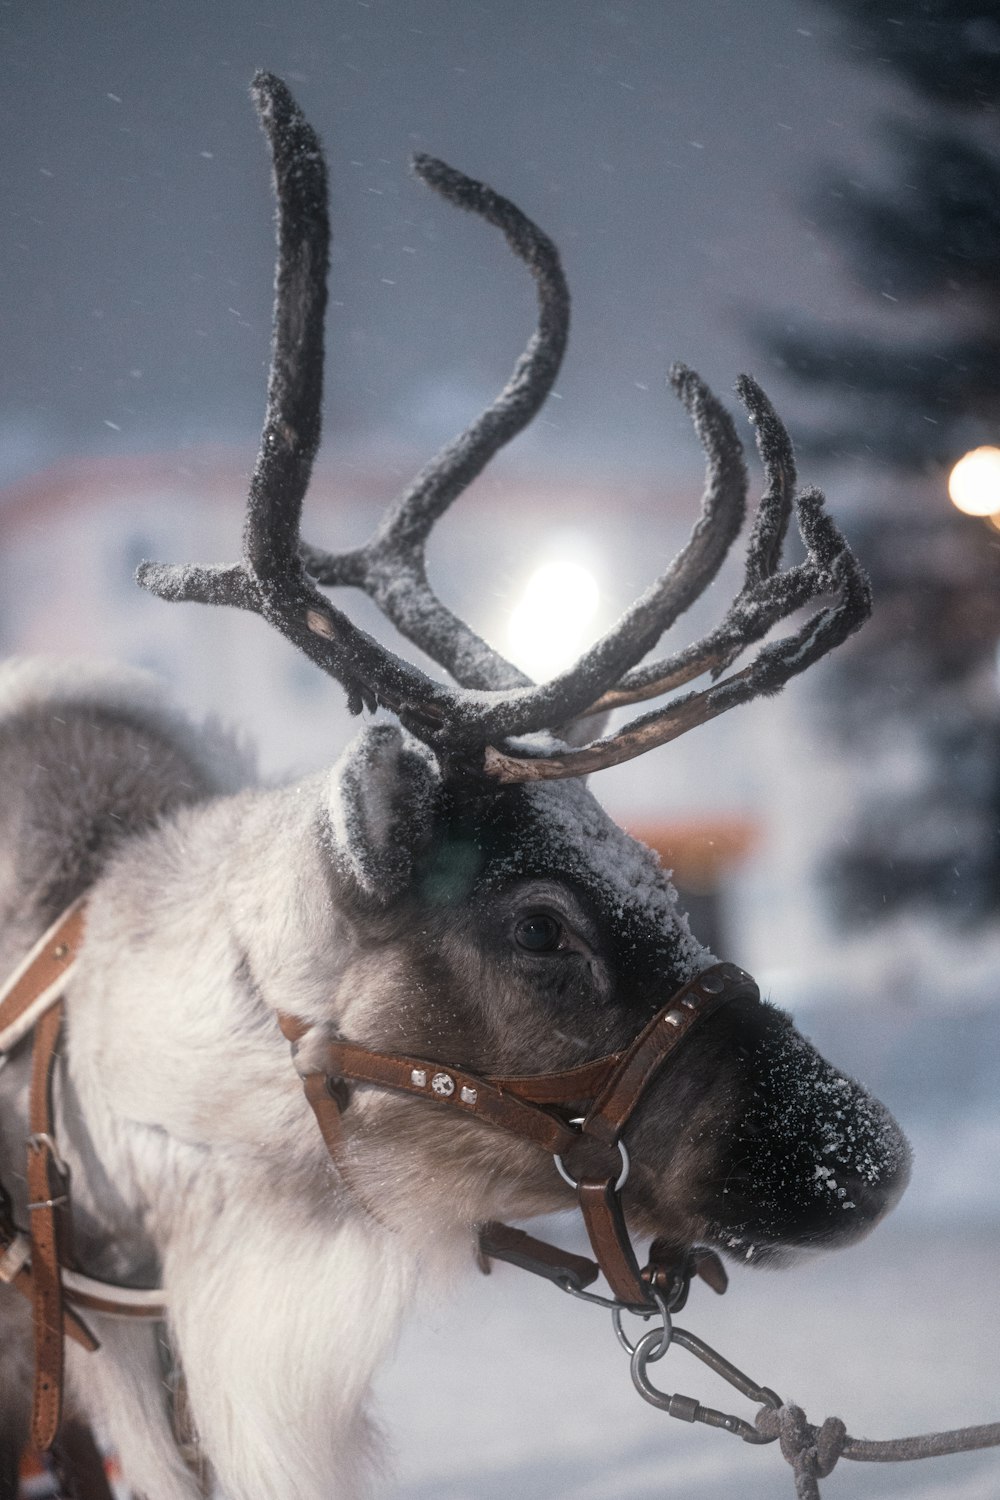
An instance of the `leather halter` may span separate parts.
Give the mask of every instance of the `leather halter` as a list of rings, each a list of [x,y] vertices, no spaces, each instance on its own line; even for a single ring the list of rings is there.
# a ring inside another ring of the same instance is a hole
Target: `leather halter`
[[[675,1057],[692,1029],[733,999],[760,999],[752,976],[731,963],[719,963],[699,973],[674,994],[624,1051],[612,1053],[569,1070],[538,1075],[484,1076],[424,1058],[374,1052],[338,1038],[304,1050],[300,1043],[315,1028],[293,1016],[278,1013],[279,1026],[292,1045],[294,1060],[326,1147],[344,1176],[342,1113],[350,1100],[345,1080],[416,1096],[494,1126],[551,1153],[575,1191],[597,1262],[616,1298],[632,1306],[652,1305],[651,1277],[641,1272],[627,1231],[620,1195],[629,1167],[622,1134],[649,1086]],[[484,1245],[486,1253],[518,1261],[516,1231],[493,1224]]]

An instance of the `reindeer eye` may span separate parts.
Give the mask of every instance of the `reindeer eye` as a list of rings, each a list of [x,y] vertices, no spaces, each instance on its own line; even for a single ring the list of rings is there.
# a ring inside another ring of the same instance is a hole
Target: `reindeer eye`
[[[514,930],[515,939],[519,946],[532,953],[540,953],[551,952],[558,948],[562,932],[560,925],[552,916],[539,913],[523,919],[518,922]]]

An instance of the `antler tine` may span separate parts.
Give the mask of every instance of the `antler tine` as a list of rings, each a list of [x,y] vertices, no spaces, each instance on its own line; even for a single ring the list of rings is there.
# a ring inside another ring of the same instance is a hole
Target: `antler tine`
[[[233,566],[205,567],[143,563],[136,574],[140,584],[165,599],[231,605],[260,613],[318,665],[345,685],[352,713],[366,706],[408,704],[434,722],[444,715],[434,701],[448,690],[380,646],[339,612],[307,580],[298,557],[300,513],[321,431],[323,336],[329,237],[326,174],[320,143],[281,79],[261,71],[253,80],[252,95],[271,150],[278,211],[278,243],[273,334],[266,417],[249,494],[241,563]]]
[[[810,596],[828,592],[837,596],[834,603],[814,613],[796,633],[763,647],[748,666],[702,691],[690,693],[630,723],[617,733],[580,749],[532,758],[487,748],[485,759],[486,773],[505,783],[580,776],[635,757],[672,740],[736,706],[777,692],[792,678],[835,648],[864,623],[871,611],[870,583],[837,527],[825,511],[823,495],[817,488],[801,492],[795,503],[799,528],[808,553],[807,562],[782,576],[789,581],[782,613],[789,613],[804,601],[800,596],[807,583]]]
[[[412,163],[415,174],[452,204],[477,215],[501,230],[512,251],[525,263],[537,283],[539,322],[502,393],[465,431],[444,447],[418,476],[379,529],[379,536],[405,546],[423,544],[437,519],[482,470],[496,452],[532,421],[555,383],[564,355],[569,331],[570,297],[558,251],[550,239],[511,201],[431,155],[418,154]]]
[[[792,510],[796,476],[794,455],[789,435],[765,393],[751,376],[742,375],[735,387],[755,428],[757,446],[765,472],[765,486],[757,508],[747,548],[743,586],[718,628],[667,658],[633,669],[594,705],[594,710],[603,712],[660,696],[708,672],[717,678],[743,649],[761,639],[776,622],[812,597],[811,573],[800,567],[776,576]],[[795,603],[787,602],[794,593]]]
[[[326,172],[320,143],[284,84],[272,75],[257,74],[251,92],[271,148],[279,219],[279,251],[276,264],[274,325],[265,421],[250,487],[244,534],[244,557],[249,570],[261,581],[297,570],[301,510],[321,432],[325,319],[329,254],[329,231]]]
[[[792,511],[797,476],[793,447],[788,433],[766,394],[752,376],[744,374],[737,378],[736,391],[755,428],[757,448],[764,468],[766,482],[748,544],[745,578],[745,588],[772,576],[778,569]]]
[[[706,479],[700,515],[686,544],[664,572],[622,616],[618,623],[563,673],[535,687],[505,693],[501,698],[476,708],[476,724],[480,742],[552,728],[589,712],[602,693],[647,652],[701,592],[715,575],[743,521],[746,491],[746,474],[741,446],[730,416],[696,373],[678,364],[671,370],[671,383],[690,414],[706,455]]]
[[[453,204],[477,215],[501,230],[512,250],[526,264],[536,281],[539,308],[538,325],[504,389],[492,404],[430,461],[386,516],[368,546],[344,554],[330,554],[303,543],[302,561],[319,583],[329,586],[351,584],[365,590],[396,627],[466,688],[501,689],[529,685],[531,680],[479,637],[438,599],[427,581],[424,551],[431,527],[486,466],[495,453],[528,425],[546,400],[561,366],[568,336],[570,297],[557,249],[543,231],[508,199],[436,158],[419,154],[413,161],[414,174]]]
[[[205,568],[143,563],[137,581],[153,592],[168,599],[231,604],[260,611],[260,600],[255,581],[296,567],[299,517],[320,435],[323,370],[323,339],[329,236],[326,177],[320,144],[282,80],[262,71],[254,77],[251,93],[271,149],[279,213],[274,322],[266,417],[251,485],[244,536],[244,565],[233,568]]]

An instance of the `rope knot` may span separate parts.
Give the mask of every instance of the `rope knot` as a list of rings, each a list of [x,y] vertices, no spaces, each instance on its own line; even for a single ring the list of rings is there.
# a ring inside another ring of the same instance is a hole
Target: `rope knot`
[[[803,1409],[790,1402],[777,1409],[763,1408],[756,1414],[755,1425],[763,1437],[779,1439],[781,1452],[795,1473],[797,1493],[801,1500],[810,1500],[819,1493],[815,1482],[830,1475],[844,1450],[847,1434],[845,1424],[838,1418],[827,1418],[819,1429],[810,1424]]]

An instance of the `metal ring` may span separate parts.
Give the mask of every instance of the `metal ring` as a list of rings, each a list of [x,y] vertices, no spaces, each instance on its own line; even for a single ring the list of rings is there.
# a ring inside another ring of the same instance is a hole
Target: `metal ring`
[[[662,1329],[650,1329],[633,1344],[628,1338],[622,1326],[621,1316],[624,1311],[636,1311],[636,1315],[646,1320],[653,1315],[652,1311],[648,1312],[639,1312],[634,1309],[617,1306],[612,1310],[612,1318],[616,1336],[619,1342],[629,1355],[634,1358],[638,1347],[645,1345],[647,1340],[651,1341],[653,1335],[659,1333],[660,1344],[656,1351],[643,1355],[643,1370],[648,1362],[655,1362],[666,1354],[671,1344],[673,1333],[672,1320],[665,1301],[659,1292],[653,1290],[652,1295],[662,1321]]]
[[[622,1167],[614,1188],[614,1192],[620,1192],[628,1178],[630,1170],[630,1158],[627,1148],[620,1138],[616,1143],[621,1157]],[[578,1181],[571,1176],[565,1166],[561,1154],[553,1154],[553,1158],[556,1168],[560,1175],[567,1184],[575,1189],[578,1185]],[[584,1117],[575,1117],[568,1122],[572,1125],[580,1125],[584,1123]]]

